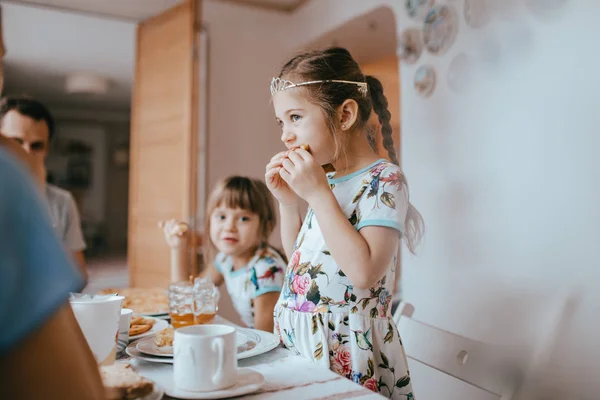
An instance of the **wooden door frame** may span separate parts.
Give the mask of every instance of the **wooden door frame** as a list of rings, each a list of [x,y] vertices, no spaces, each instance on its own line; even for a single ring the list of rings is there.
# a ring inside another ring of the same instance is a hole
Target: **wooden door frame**
[[[133,248],[133,223],[138,214],[136,210],[138,195],[137,190],[141,172],[137,166],[140,158],[139,147],[136,143],[142,135],[140,115],[141,111],[140,107],[142,95],[142,88],[138,82],[140,78],[142,65],[139,61],[141,57],[141,36],[140,32],[147,23],[159,24],[163,21],[173,17],[174,13],[181,12],[181,8],[189,8],[190,37],[188,39],[192,46],[190,50],[190,67],[187,71],[191,74],[189,78],[192,86],[190,93],[191,98],[185,102],[185,109],[183,110],[185,129],[188,134],[184,136],[183,147],[191,150],[184,153],[184,163],[191,167],[181,172],[184,176],[184,180],[187,184],[181,205],[184,215],[174,216],[189,224],[191,229],[195,232],[198,199],[197,188],[198,105],[199,95],[198,58],[198,32],[200,32],[201,10],[202,0],[186,0],[180,4],[164,12],[138,24],[136,34],[136,40],[134,82],[132,94],[130,153],[130,167],[129,188],[128,259],[130,282],[130,286],[136,286],[136,281],[133,273],[137,266],[137,250]],[[189,248],[189,262],[191,273],[196,272],[196,235],[190,235]]]

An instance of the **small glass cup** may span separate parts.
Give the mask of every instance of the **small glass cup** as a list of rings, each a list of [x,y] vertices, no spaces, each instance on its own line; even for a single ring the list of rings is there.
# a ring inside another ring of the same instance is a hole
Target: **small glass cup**
[[[176,283],[169,285],[169,310],[171,321],[171,325],[176,329],[186,326],[210,323],[214,318],[218,310],[219,292],[213,283],[208,278],[195,278],[193,283],[186,281]]]

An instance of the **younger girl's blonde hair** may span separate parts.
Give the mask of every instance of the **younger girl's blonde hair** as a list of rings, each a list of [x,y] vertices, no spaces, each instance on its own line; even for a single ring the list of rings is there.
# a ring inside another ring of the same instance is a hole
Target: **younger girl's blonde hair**
[[[277,222],[273,197],[264,182],[260,180],[246,177],[236,176],[231,176],[218,183],[209,198],[205,218],[205,235],[210,235],[211,216],[216,208],[221,206],[234,209],[238,208],[258,215],[260,223],[257,241],[258,246],[267,246],[269,238],[275,227]],[[213,261],[218,251],[209,237],[207,241],[208,246],[205,258],[205,265]]]

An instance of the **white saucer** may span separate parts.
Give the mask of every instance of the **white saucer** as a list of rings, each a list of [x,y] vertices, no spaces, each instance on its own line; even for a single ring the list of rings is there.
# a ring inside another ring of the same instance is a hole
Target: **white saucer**
[[[235,397],[255,392],[259,390],[265,383],[265,379],[263,375],[256,371],[248,368],[239,368],[236,380],[236,384],[232,387],[216,391],[206,392],[191,392],[175,388],[172,370],[167,374],[164,375],[164,380],[157,382],[164,388],[166,395],[180,399],[217,399]]]

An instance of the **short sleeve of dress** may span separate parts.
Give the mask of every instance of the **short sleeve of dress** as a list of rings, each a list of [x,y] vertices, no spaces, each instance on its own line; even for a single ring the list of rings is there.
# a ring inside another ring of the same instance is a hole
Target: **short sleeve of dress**
[[[260,295],[271,292],[279,292],[282,290],[286,265],[285,261],[273,250],[270,249],[258,259],[254,267],[256,273],[257,287],[252,297],[253,298],[259,297]]]
[[[404,234],[404,225],[409,203],[408,187],[404,175],[397,165],[385,162],[376,167],[371,170],[370,182],[364,181],[364,185],[360,190],[364,190],[364,194],[361,196],[357,206],[357,219],[356,229],[359,230],[367,226],[381,226],[396,229],[400,234]]]

